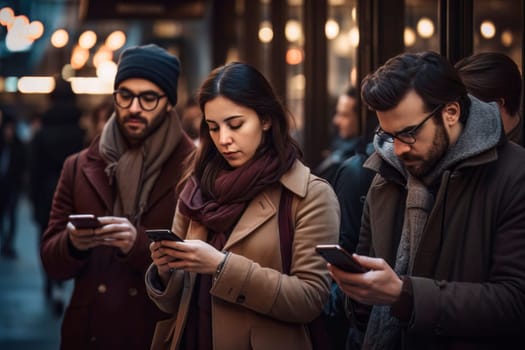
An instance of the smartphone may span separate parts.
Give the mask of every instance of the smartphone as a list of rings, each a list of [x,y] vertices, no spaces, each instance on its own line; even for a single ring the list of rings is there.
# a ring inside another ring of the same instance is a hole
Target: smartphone
[[[321,255],[325,260],[343,270],[348,272],[359,273],[363,273],[367,271],[367,269],[359,264],[345,249],[340,246],[336,244],[332,244],[328,245],[317,245],[315,249],[317,253]]]
[[[102,226],[102,224],[95,215],[91,214],[71,214],[73,215],[69,215],[69,221],[74,225],[76,229],[84,229],[97,228]]]
[[[174,241],[183,242],[184,240],[172,232],[171,230],[167,229],[153,229],[149,230],[146,230],[146,233],[151,240],[156,242],[161,240]]]

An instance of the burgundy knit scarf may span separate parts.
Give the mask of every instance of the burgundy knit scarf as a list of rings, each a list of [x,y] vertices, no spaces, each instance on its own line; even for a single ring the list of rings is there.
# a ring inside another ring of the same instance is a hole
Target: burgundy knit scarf
[[[291,151],[286,166],[281,168],[277,156],[271,152],[267,152],[260,157],[249,162],[243,166],[230,170],[223,170],[217,177],[213,191],[213,198],[204,198],[199,186],[199,182],[195,177],[191,177],[184,187],[180,196],[181,201],[179,207],[181,213],[202,224],[212,233],[229,233],[250,201],[266,187],[279,181],[280,177],[291,167],[296,157]]]

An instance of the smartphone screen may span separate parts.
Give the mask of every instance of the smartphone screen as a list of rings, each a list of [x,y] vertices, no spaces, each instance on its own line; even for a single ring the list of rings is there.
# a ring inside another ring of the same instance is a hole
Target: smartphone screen
[[[351,254],[335,243],[334,245],[316,245],[316,252],[322,256],[327,261],[331,264],[336,266],[341,269],[345,271],[356,273],[363,273],[368,270],[362,266],[353,258]]]
[[[82,229],[97,228],[102,226],[102,223],[98,220],[96,216],[92,214],[71,214],[73,215],[69,215],[69,221],[74,225],[76,229]]]
[[[156,242],[162,240],[183,242],[183,239],[178,236],[168,229],[153,229],[151,230],[146,230],[146,233],[150,239],[151,240]]]

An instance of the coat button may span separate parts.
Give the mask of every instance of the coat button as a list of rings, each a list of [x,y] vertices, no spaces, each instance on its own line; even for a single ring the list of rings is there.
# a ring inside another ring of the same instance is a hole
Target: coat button
[[[245,301],[246,297],[243,295],[239,295],[236,300],[237,303],[243,303]]]
[[[136,296],[138,294],[138,290],[135,288],[129,288],[128,291],[129,296]]]
[[[98,284],[97,290],[99,293],[104,294],[107,290],[107,286],[104,284],[100,284],[99,286]]]

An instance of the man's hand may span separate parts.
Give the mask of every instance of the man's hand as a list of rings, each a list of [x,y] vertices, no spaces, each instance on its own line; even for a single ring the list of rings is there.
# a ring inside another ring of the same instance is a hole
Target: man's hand
[[[67,223],[66,230],[70,240],[73,246],[77,249],[81,251],[86,251],[101,244],[95,238],[95,229],[88,228],[86,229],[78,229],[70,222]]]
[[[111,246],[119,248],[126,256],[131,250],[135,243],[137,235],[137,230],[126,217],[119,217],[107,216],[105,217],[99,217],[99,221],[104,225],[100,228],[95,229],[95,238],[99,243],[101,245]]]
[[[396,301],[400,296],[403,282],[392,269],[384,259],[367,257],[354,254],[355,259],[363,266],[371,271],[363,273],[351,273],[343,271],[332,265],[328,264],[328,268],[332,277],[347,296],[360,303],[370,305],[390,305]]]

